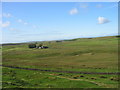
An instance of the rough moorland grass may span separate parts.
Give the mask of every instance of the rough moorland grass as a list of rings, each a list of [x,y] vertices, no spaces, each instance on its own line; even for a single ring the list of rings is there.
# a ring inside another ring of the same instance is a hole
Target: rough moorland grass
[[[3,68],[3,83],[2,81],[3,85],[3,88],[117,88],[118,86],[118,77],[114,75],[91,75],[75,74],[58,73],[45,72],[35,71],[21,70],[9,68]],[[112,79],[114,80],[111,80]]]
[[[87,70],[91,69],[93,71],[97,71],[97,70],[93,68],[101,68],[108,72],[113,71],[117,71],[118,65],[117,67],[118,61],[118,38],[116,37],[105,37],[107,38],[102,38],[84,39],[78,39],[69,41],[57,42],[51,41],[51,43],[47,42],[44,42],[44,45],[46,45],[50,47],[47,49],[30,49],[28,48],[28,44],[17,45],[3,46],[3,64],[8,65],[24,66],[25,67],[34,66],[38,68],[45,68],[47,67],[56,69],[58,68],[74,70],[79,70],[83,69],[83,68]],[[99,69],[98,70],[99,72]]]
[[[3,46],[2,51],[3,51],[2,55],[3,61],[3,65],[17,66],[31,68],[35,68],[57,70],[79,71],[92,72],[118,72],[118,37],[101,37],[103,38],[84,39],[80,39],[70,40],[59,42],[52,41],[46,42],[42,42],[50,48],[46,49],[30,49],[28,48],[28,44],[14,45]],[[93,88],[103,88],[101,87],[107,88],[105,87],[113,88],[117,87],[118,83],[118,79],[117,75],[87,75],[71,74],[59,73],[43,72],[33,71],[21,70],[17,69],[3,68],[3,87],[6,88],[49,88],[47,87],[54,88],[82,88],[86,87]]]

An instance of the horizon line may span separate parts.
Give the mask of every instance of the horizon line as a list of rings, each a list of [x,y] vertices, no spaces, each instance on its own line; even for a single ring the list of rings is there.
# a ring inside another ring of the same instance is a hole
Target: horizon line
[[[60,39],[48,40],[44,40],[34,41],[36,40],[32,41],[27,41],[15,42],[8,42],[4,43],[6,42],[2,43],[4,42],[0,43],[1,44],[11,44],[22,43],[26,43],[35,42],[39,42],[50,41],[54,41],[67,40],[75,39],[79,39],[82,38],[80,39],[85,38],[91,38],[102,37],[115,36],[119,36],[119,34],[115,35],[110,35],[98,36],[87,37],[83,37],[73,38],[64,39]]]

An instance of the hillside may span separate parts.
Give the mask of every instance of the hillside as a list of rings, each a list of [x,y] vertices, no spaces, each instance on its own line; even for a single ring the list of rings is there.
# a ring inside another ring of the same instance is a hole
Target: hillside
[[[34,48],[32,49],[28,48],[28,43],[21,44],[17,45],[3,45],[2,52],[3,50],[3,65],[14,66],[29,68],[34,68],[46,70],[54,70],[71,71],[75,71],[94,72],[118,72],[118,37],[114,36],[109,36],[111,37],[107,37],[89,38],[81,38],[70,40],[63,40],[59,42],[57,41],[48,41],[42,42],[45,45],[49,47],[48,49],[38,49]],[[99,79],[102,83],[108,84],[108,87],[110,84],[110,87],[117,87],[111,84],[117,83],[116,81],[114,82],[108,83],[110,79],[106,81],[103,80],[103,82]],[[14,72],[18,72],[17,69],[10,69]],[[4,68],[3,71],[4,74],[8,68]],[[109,78],[114,77],[114,75],[108,75]],[[89,75],[91,76],[89,77],[95,77],[97,78],[98,76]],[[3,76],[4,79],[2,80],[7,80],[5,77],[7,76]],[[68,76],[64,76],[67,78],[69,77],[70,78],[69,74]],[[43,74],[48,75],[48,74],[44,72]],[[95,87],[97,86],[91,85],[90,86],[93,87],[91,86]],[[24,70],[22,70],[21,73],[24,72]],[[77,87],[75,84],[73,87]],[[72,78],[74,75],[75,74],[72,74]],[[29,71],[29,72],[33,72],[34,71]],[[54,87],[58,87],[60,86],[56,86]],[[45,87],[44,84],[43,87]],[[105,87],[104,84],[103,87]],[[41,43],[41,42],[37,42],[40,43]],[[8,75],[7,78],[9,77]],[[85,77],[83,80],[84,81]],[[88,85],[89,86],[89,82]]]

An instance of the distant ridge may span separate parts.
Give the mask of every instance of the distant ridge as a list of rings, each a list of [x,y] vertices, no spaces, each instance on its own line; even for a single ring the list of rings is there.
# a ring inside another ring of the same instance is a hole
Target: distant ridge
[[[116,35],[114,36],[108,36],[96,37],[91,37],[87,38],[89,37],[83,38],[79,38],[69,39],[57,40],[47,40],[50,41],[74,41],[80,39],[91,39],[104,38],[119,38],[120,36],[120,35]],[[6,43],[0,44],[0,46],[3,45],[1,46],[14,45],[19,45],[29,43],[42,42],[48,42],[46,41],[30,41],[26,42],[23,42],[19,43],[21,42],[17,43]]]

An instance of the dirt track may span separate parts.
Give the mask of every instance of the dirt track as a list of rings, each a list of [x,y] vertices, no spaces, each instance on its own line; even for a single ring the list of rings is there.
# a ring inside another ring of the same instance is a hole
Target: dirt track
[[[87,72],[73,71],[66,71],[52,70],[46,70],[40,69],[28,68],[20,67],[10,66],[4,65],[0,65],[0,66],[5,67],[13,68],[18,69],[29,70],[40,71],[51,72],[55,72],[68,73],[73,73],[86,74],[101,74],[114,75],[120,75],[120,73],[118,72]]]

